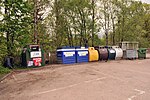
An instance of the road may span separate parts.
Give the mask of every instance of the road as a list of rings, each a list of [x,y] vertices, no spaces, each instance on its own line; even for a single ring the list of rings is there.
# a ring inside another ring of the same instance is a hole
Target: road
[[[52,67],[51,68],[52,65],[47,66],[47,68],[38,70],[34,70],[22,72],[14,73],[8,77],[0,83],[0,100],[149,100],[150,98],[150,59],[145,59],[147,60],[123,60],[103,62],[95,62],[78,64],[68,65],[56,65]]]

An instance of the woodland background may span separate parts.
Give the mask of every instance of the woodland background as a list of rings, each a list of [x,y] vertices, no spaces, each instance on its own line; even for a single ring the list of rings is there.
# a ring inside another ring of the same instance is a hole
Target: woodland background
[[[105,45],[116,45],[120,42],[125,41],[135,41],[139,42],[139,47],[150,47],[150,4],[143,3],[138,1],[130,0],[1,0],[0,3],[0,65],[2,65],[3,59],[5,56],[10,55],[14,57],[21,55],[21,51],[24,46],[28,44],[41,44],[46,52],[55,51],[57,47],[64,46],[84,46],[88,41],[88,46]]]

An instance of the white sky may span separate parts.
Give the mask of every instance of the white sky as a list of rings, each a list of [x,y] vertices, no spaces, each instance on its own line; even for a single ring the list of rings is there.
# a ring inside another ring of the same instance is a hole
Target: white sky
[[[139,0],[145,3],[149,3],[150,5],[150,0]]]
[[[150,4],[150,0],[136,0],[139,1],[143,1],[141,2],[146,3]],[[0,20],[4,19],[2,18],[4,17],[0,16]],[[41,16],[45,18],[45,15]],[[2,11],[4,11],[3,9]],[[47,11],[49,11],[48,9]],[[46,14],[47,14],[47,13],[46,12]]]

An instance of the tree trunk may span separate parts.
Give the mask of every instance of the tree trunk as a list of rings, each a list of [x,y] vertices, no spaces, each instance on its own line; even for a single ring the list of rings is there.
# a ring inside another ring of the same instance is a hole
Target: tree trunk
[[[11,54],[10,51],[11,53],[10,44],[10,31],[11,30],[7,29],[6,33],[7,47],[7,54],[10,55]],[[8,17],[9,15],[8,9],[9,11],[8,5],[7,7],[8,1],[6,0],[4,1],[5,9],[5,13]],[[6,20],[5,23],[6,26],[9,25],[9,23],[8,25]]]
[[[108,46],[108,30],[106,28],[105,32],[106,38],[106,46]]]
[[[38,14],[37,9],[37,0],[34,0],[34,36],[33,40],[34,38],[33,42],[37,44],[38,44],[38,23],[37,12]]]
[[[56,16],[55,26],[56,40],[56,42],[59,41],[57,39],[59,39],[59,25],[60,27],[59,22],[59,11],[58,4],[58,0],[55,0],[54,5],[55,5],[54,9],[55,7],[55,18]],[[58,47],[62,44],[59,42],[57,43],[56,43],[57,47]]]
[[[94,46],[94,29],[95,17],[95,13],[94,4],[94,0],[92,0],[92,46]]]
[[[111,44],[115,45],[115,27],[114,18],[112,18],[113,31],[112,41],[113,43]]]
[[[70,38],[71,46],[74,46],[73,41],[73,37],[72,32],[70,26],[69,27],[69,32]]]
[[[81,10],[78,8],[79,13],[81,18],[80,29],[80,46],[82,46],[83,38],[83,25],[84,21],[83,20],[83,16]]]

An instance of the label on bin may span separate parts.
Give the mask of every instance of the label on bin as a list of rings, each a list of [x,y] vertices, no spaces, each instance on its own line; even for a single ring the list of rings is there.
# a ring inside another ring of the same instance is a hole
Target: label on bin
[[[33,58],[34,66],[41,66],[42,59],[40,58]]]
[[[67,57],[73,56],[75,53],[76,52],[64,52],[64,56]]]
[[[41,54],[41,52],[40,51],[37,51],[29,53],[31,54],[31,58],[42,57]]]
[[[110,53],[115,53],[115,51],[114,50],[110,50]]]
[[[84,51],[82,52],[78,52],[78,55],[81,56],[86,56],[88,53],[88,51]]]
[[[28,61],[27,64],[28,67],[33,66],[33,61]]]

